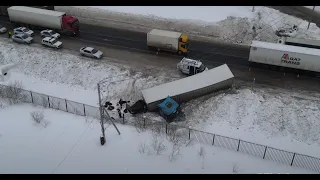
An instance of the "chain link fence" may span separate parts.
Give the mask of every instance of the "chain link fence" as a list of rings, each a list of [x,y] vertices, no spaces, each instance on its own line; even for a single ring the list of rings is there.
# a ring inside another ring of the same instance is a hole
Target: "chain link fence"
[[[148,129],[161,133],[165,133],[170,136],[174,135],[190,141],[196,141],[200,143],[224,148],[268,160],[270,160],[292,166],[308,169],[320,173],[320,159],[318,158],[278,149],[242,140],[219,135],[180,126],[165,123],[161,121],[156,121],[145,118],[141,116],[137,116],[134,121],[130,121],[120,120],[115,122],[134,126],[139,131],[144,131]],[[30,91],[25,90],[18,88],[2,85],[0,85],[0,97],[11,99],[9,103],[20,103],[18,102],[31,103],[48,108],[51,108],[75,114],[77,115],[90,117],[99,120],[100,116],[99,107],[96,107],[72,101]]]

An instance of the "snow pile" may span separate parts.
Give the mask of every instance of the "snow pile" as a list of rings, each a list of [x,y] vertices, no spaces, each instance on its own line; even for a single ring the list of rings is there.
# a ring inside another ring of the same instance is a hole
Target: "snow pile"
[[[118,129],[122,132],[119,136],[113,126],[106,127],[106,144],[101,146],[99,140],[101,128],[99,123],[83,117],[70,114],[64,112],[41,108],[30,105],[22,104],[0,109],[0,147],[1,151],[0,156],[0,173],[42,173],[50,174],[61,173],[84,173],[88,174],[93,173],[139,173],[143,174],[150,173],[179,173],[183,174],[188,173],[198,173],[202,174],[213,173],[235,174],[240,173],[304,173],[309,174],[315,172],[282,164],[208,145],[203,146],[193,142],[185,142],[158,133],[149,131],[137,132],[133,127],[117,124]],[[33,112],[42,112],[45,121],[50,122],[46,128],[33,120],[30,115]],[[23,139],[16,137],[23,137]]]
[[[214,18],[214,16],[210,22],[210,16],[200,17],[201,13],[199,11],[199,16],[193,17],[198,9],[194,7],[193,13],[183,13],[185,16],[173,16],[175,17],[184,19],[165,18],[163,14],[159,13],[155,10],[153,11],[154,15],[149,15],[144,12],[142,7],[138,13],[139,8],[134,11],[137,14],[111,11],[107,9],[105,10],[91,7],[67,6],[54,6],[57,10],[69,12],[69,13],[78,17],[82,22],[95,25],[114,26],[120,28],[130,29],[138,31],[148,32],[152,28],[156,28],[172,30],[186,33],[190,35],[203,36],[208,36],[208,38],[222,40],[233,43],[241,43],[250,44],[253,39],[274,42],[278,39],[274,32],[280,28],[292,27],[294,25],[298,25],[298,38],[320,39],[319,32],[319,28],[312,22],[308,31],[307,28],[308,22],[280,12],[280,11],[265,7],[255,6],[255,11],[251,12],[253,7],[237,7],[239,12],[235,14],[235,7],[229,7],[222,12],[221,11],[219,7],[207,7],[212,9],[212,13],[216,12],[221,12],[220,16]],[[168,14],[179,14],[178,7],[166,10],[166,11],[173,10]],[[201,20],[194,20],[196,19],[203,19]]]
[[[19,66],[12,71],[14,72],[18,72],[28,76],[37,77],[52,82],[69,85],[81,89],[88,89],[95,90],[99,81],[104,80],[103,87],[106,96],[111,97],[114,99],[125,98],[133,100],[137,100],[141,98],[140,91],[141,89],[160,84],[173,80],[175,78],[169,78],[163,75],[156,74],[157,77],[154,77],[152,71],[146,69],[141,72],[138,70],[134,71],[128,67],[118,64],[105,63],[100,61],[94,61],[87,58],[71,54],[64,53],[59,51],[54,51],[42,48],[22,45],[12,43],[8,40],[4,40],[0,42],[0,64],[17,63]]]

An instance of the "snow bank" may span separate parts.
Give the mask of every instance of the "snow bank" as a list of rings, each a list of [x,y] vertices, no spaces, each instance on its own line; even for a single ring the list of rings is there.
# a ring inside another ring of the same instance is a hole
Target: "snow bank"
[[[102,7],[97,8],[91,7],[69,6],[55,6],[56,10],[65,11],[78,17],[81,21],[90,24],[108,26],[129,29],[138,31],[147,32],[152,28],[157,28],[183,32],[190,35],[201,36],[207,36],[207,39],[223,40],[232,43],[239,43],[250,44],[251,40],[256,39],[264,41],[274,42],[278,39],[274,31],[280,28],[287,28],[298,24],[298,30],[297,37],[301,38],[320,39],[319,32],[319,28],[313,23],[308,31],[307,26],[308,22],[280,12],[280,11],[265,7],[255,6],[255,11],[252,13],[252,7],[225,7],[222,14],[220,7],[182,7],[190,9],[192,13],[177,13],[181,7],[170,7],[163,11],[154,10],[156,7],[152,8],[147,10],[141,7],[133,7],[129,8],[125,7],[119,9],[119,7],[107,7],[107,11]],[[110,11],[112,10],[117,10],[122,12]],[[255,31],[251,28],[255,26]],[[163,7],[157,7],[161,9]],[[150,15],[151,11],[153,15]]]
[[[201,174],[214,173],[297,173],[310,174],[315,172],[307,170],[289,166],[231,151],[211,146],[203,146],[197,144],[191,143],[187,146],[183,143],[178,146],[179,150],[174,152],[178,155],[176,159],[172,161],[168,158],[172,155],[173,144],[162,134],[154,134],[149,131],[139,133],[133,128],[127,126],[117,125],[122,134],[119,136],[112,126],[107,127],[106,134],[106,145],[100,146],[99,137],[101,132],[100,125],[95,121],[66,113],[22,104],[0,109],[0,116],[3,117],[0,121],[0,147],[1,151],[0,156],[0,173],[50,173],[140,173],[144,174],[149,173],[199,173]],[[35,111],[43,112],[46,121],[50,122],[46,128],[31,120],[30,113]],[[163,149],[158,156],[155,150],[151,144],[160,144]],[[203,150],[200,154],[201,146]]]
[[[307,92],[294,92],[281,89],[255,88],[253,90],[246,88],[242,88],[231,94],[221,93],[215,96],[208,96],[194,100],[184,105],[183,110],[186,115],[186,120],[185,124],[200,129],[210,132],[242,139],[266,145],[313,156],[320,157],[318,153],[320,149],[320,122],[318,121],[320,117],[320,94]]]

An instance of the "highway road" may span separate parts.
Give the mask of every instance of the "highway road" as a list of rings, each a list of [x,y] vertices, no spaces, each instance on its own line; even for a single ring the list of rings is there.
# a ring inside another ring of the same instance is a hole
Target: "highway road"
[[[85,46],[93,46],[103,51],[107,57],[113,58],[120,63],[126,64],[132,67],[149,68],[159,67],[161,68],[175,70],[176,63],[181,60],[181,57],[177,55],[171,55],[166,53],[157,55],[155,53],[148,50],[146,44],[146,34],[137,32],[106,27],[90,26],[92,25],[80,24],[81,33],[79,37],[62,37],[62,42],[65,44],[63,49],[72,50],[73,52],[78,52],[80,47]],[[190,41],[192,50],[189,57],[196,57],[201,60],[210,68],[218,66],[222,64],[227,63],[236,77],[242,80],[251,82],[254,77],[257,84],[267,84],[290,89],[294,88],[320,91],[320,85],[317,79],[308,77],[301,76],[298,80],[295,74],[286,74],[286,77],[280,72],[252,68],[252,72],[248,72],[248,65],[249,47],[245,47],[240,45],[214,43],[195,41]],[[8,19],[4,17],[0,17],[0,24],[3,24],[10,28],[12,28],[11,24]],[[36,34],[36,43],[40,42],[39,32],[35,30]],[[111,59],[103,59],[109,61]]]
[[[146,52],[150,50],[147,49],[146,37],[146,33],[135,32],[128,30],[123,30],[114,28],[94,26],[85,24],[80,24],[80,35],[77,37],[62,37],[68,39],[76,39],[88,42],[99,45],[111,46],[115,48],[129,48],[134,51]],[[244,66],[248,66],[249,48],[245,46],[239,45],[227,44],[203,42],[191,40],[190,43],[190,47],[191,51],[188,55],[188,57],[197,59],[208,62],[221,63],[226,63],[234,65]],[[0,17],[0,23],[6,24],[9,28],[13,28],[9,22],[9,18],[5,17]],[[177,55],[164,53],[163,56],[171,56],[178,59],[182,59]]]

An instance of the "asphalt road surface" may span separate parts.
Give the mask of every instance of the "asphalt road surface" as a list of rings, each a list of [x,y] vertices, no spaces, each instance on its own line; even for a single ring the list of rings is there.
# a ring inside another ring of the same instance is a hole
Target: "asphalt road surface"
[[[85,24],[80,24],[80,35],[73,38],[76,39],[90,42],[93,44],[109,46],[116,48],[129,48],[134,51],[134,50],[148,52],[146,40],[146,34],[144,33],[118,29],[114,28],[94,26]],[[188,57],[208,62],[222,63],[226,63],[234,65],[244,66],[248,66],[249,47],[239,45],[203,42],[197,41],[190,41],[190,47],[191,51],[188,55]],[[0,23],[4,24],[10,28],[13,28],[9,22],[9,18],[5,17],[0,17]],[[175,57],[178,59],[182,59],[178,55],[165,53],[167,54],[163,56],[168,56],[170,55]],[[72,38],[70,37],[62,37],[65,38]]]

